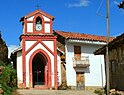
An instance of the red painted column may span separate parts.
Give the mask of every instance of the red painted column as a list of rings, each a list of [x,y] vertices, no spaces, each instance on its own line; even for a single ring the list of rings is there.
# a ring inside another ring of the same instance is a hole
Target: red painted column
[[[22,39],[22,60],[23,72],[23,88],[26,88],[26,64],[25,59],[26,61],[25,56],[25,41],[26,40]]]
[[[51,64],[49,60],[48,62],[48,87],[51,88],[52,88],[52,84],[51,77]]]

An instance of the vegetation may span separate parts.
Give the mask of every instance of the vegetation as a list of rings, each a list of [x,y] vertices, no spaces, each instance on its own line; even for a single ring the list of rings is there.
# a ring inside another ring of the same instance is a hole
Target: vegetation
[[[99,95],[105,95],[105,92],[103,88],[99,88],[95,90],[94,93],[98,94]]]
[[[16,83],[17,85],[16,81],[17,83],[16,78],[17,80],[16,76],[16,72],[12,67],[10,64],[5,64],[4,62],[0,61],[0,95],[2,94],[3,95],[12,95],[12,91],[17,88]]]
[[[1,34],[0,32],[0,60],[1,60],[6,63],[8,63],[8,49],[6,44],[4,40],[2,39]]]
[[[57,88],[60,90],[70,90],[72,88],[68,86],[67,87],[66,81],[61,82],[63,83]]]

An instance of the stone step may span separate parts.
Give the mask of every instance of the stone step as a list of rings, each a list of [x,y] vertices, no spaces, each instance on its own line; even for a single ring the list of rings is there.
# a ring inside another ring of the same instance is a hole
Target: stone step
[[[34,85],[34,88],[32,89],[44,90],[48,90],[48,87],[44,85]]]

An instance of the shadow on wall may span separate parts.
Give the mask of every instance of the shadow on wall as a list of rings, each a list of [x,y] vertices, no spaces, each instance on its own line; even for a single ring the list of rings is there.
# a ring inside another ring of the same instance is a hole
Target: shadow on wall
[[[81,68],[75,68],[75,71],[78,72],[90,73],[90,68],[88,67],[83,69]]]

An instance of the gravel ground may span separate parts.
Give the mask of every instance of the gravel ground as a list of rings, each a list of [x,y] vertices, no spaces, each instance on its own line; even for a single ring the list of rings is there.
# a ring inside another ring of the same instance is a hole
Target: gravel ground
[[[20,95],[98,95],[94,93],[92,91],[78,90],[24,90],[26,89],[22,90],[18,89],[17,92],[19,92]]]

